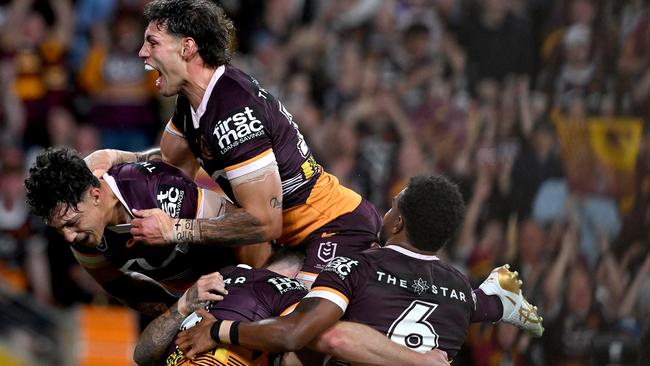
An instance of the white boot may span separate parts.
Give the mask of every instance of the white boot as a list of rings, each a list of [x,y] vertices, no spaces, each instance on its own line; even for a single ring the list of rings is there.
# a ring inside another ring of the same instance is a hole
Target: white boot
[[[511,324],[530,333],[533,337],[540,337],[544,330],[542,324],[543,318],[538,315],[536,306],[531,305],[524,297],[521,290],[522,281],[518,278],[518,273],[509,271],[510,266],[507,264],[493,269],[488,278],[478,287],[487,295],[498,295],[503,305],[503,314],[501,321]]]

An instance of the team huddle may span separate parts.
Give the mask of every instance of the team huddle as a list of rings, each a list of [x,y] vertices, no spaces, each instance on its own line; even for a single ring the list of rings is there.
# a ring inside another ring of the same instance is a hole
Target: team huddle
[[[378,364],[448,365],[462,346],[470,323],[506,321],[539,337],[543,333],[542,319],[521,294],[521,280],[505,266],[495,269],[478,289],[473,289],[465,275],[439,259],[435,253],[451,240],[464,219],[464,203],[457,187],[444,177],[412,177],[406,188],[394,197],[391,208],[382,220],[371,203],[341,184],[318,164],[288,110],[253,78],[229,64],[229,39],[233,27],[221,8],[207,0],[155,0],[146,6],[144,16],[148,24],[140,54],[146,68],[161,74],[155,83],[163,96],[177,96],[175,112],[165,129],[158,149],[140,153],[100,149],[84,159],[66,148],[50,149],[39,155],[25,182],[28,202],[33,212],[62,234],[69,243],[76,259],[108,293],[140,312],[157,316],[142,333],[133,357],[138,365],[264,365],[277,359],[284,364],[322,365],[329,358],[344,362]],[[193,179],[202,168],[224,191],[216,192],[198,186]]]

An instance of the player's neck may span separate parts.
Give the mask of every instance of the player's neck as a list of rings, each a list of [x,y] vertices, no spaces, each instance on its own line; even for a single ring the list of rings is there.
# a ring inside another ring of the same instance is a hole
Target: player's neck
[[[209,83],[216,70],[215,68],[200,65],[190,64],[188,67],[188,73],[191,77],[185,84],[181,92],[189,99],[190,103],[194,110],[197,110],[203,99]]]

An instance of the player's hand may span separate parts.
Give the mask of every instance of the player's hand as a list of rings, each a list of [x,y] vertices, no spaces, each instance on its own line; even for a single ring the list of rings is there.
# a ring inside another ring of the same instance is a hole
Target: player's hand
[[[203,319],[193,327],[179,333],[176,342],[176,344],[188,359],[194,359],[196,355],[210,350],[215,348],[218,344],[211,338],[210,331],[211,327],[216,321],[215,317],[204,309],[199,309],[195,312]]]
[[[226,290],[222,275],[218,271],[210,274],[202,276],[185,292],[178,302],[178,308],[180,313],[186,315],[192,312],[205,307],[208,301],[221,301],[224,297],[221,295],[227,295],[228,291]]]
[[[426,365],[437,366],[447,366],[451,365],[448,359],[446,352],[436,348],[429,352],[423,354],[426,358],[425,362]]]
[[[134,240],[142,242],[149,245],[163,245],[172,243],[173,235],[173,227],[174,223],[172,218],[159,208],[149,209],[139,210],[133,209],[132,211],[135,218],[132,220],[130,233],[132,234]]]

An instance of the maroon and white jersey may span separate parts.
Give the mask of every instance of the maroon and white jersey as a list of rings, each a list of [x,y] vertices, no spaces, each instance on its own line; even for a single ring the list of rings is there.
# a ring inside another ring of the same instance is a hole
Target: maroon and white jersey
[[[253,269],[249,266],[241,264],[219,270],[223,277],[228,293],[221,302],[212,302],[209,310],[217,319],[244,321],[251,322],[277,316],[285,315],[294,309],[297,304],[307,293],[307,289],[302,283],[266,269]]]
[[[211,302],[208,308],[209,312],[218,319],[251,322],[288,314],[296,307],[298,303],[307,293],[307,289],[302,283],[266,269],[253,269],[249,266],[240,264],[219,270],[223,277],[229,295],[225,295],[223,300],[218,302]],[[202,365],[261,365],[266,364],[266,354],[249,350],[242,347],[220,345],[220,348],[200,354],[193,360],[193,364]],[[171,341],[169,350],[166,365],[181,365],[185,360],[184,354],[175,348],[175,341]],[[199,318],[194,314],[187,317],[181,326],[181,330],[192,327]]]
[[[466,276],[451,266],[440,261],[436,256],[422,255],[394,245],[390,245],[383,248],[369,249],[357,255],[334,258],[320,274],[314,283],[311,292],[305,297],[319,297],[333,302],[344,311],[343,319],[366,324],[385,334],[395,342],[420,352],[426,352],[438,347],[453,358],[461,347],[468,332],[471,316],[475,309],[475,301],[471,287]]]
[[[114,267],[124,272],[139,272],[161,283],[171,292],[179,295],[203,274],[213,272],[222,267],[236,262],[230,249],[201,245],[182,244],[165,246],[150,246],[133,240],[128,229],[120,230],[116,227],[106,227],[102,241],[95,249],[72,243],[73,252],[78,261],[87,268],[95,268],[106,265],[107,261]],[[142,209],[159,208],[174,218],[194,218],[203,217],[204,201],[204,189],[199,187],[189,178],[176,168],[160,161],[151,162],[120,164],[113,167],[102,177],[129,214],[132,209]]]
[[[195,111],[185,96],[179,95],[176,102],[176,110],[166,128],[168,133],[185,138],[194,155],[205,170],[236,203],[230,181],[276,162],[282,183],[283,199],[283,232],[278,241],[285,245],[295,245],[302,242],[311,232],[340,216],[353,211],[361,203],[361,197],[356,193],[340,185],[337,178],[325,172],[313,156],[292,116],[281,103],[261,87],[258,81],[229,64],[218,67],[207,87],[201,104]]]

